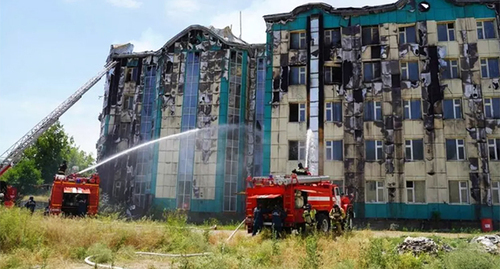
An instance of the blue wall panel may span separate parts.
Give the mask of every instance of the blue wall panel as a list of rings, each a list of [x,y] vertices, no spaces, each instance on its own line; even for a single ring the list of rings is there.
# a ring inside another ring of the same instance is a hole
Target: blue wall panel
[[[496,205],[491,207],[486,206],[466,205],[461,205],[439,204],[434,203],[426,204],[406,204],[402,203],[380,204],[367,204],[359,203],[355,205],[355,212],[358,212],[363,206],[364,208],[366,218],[375,218],[418,219],[431,219],[433,212],[437,210],[440,214],[440,219],[447,220],[477,220],[480,218],[491,218],[497,221],[500,221],[500,206]]]
[[[486,7],[485,5],[477,4],[469,4],[467,7],[457,6],[443,0],[427,0],[431,7],[429,11],[425,12],[421,12],[417,10],[412,10],[411,6],[407,5],[401,9],[383,13],[375,14],[369,14],[357,16],[351,16],[351,25],[376,25],[384,23],[413,23],[417,21],[431,20],[440,21],[449,21],[458,18],[474,17],[477,18],[495,18],[495,11]],[[329,14],[319,9],[315,8],[300,14],[292,21],[282,24],[274,24],[272,30],[302,30],[306,29],[307,16],[323,12],[324,16],[324,28],[331,28],[343,26],[348,26],[348,20],[346,20],[340,15]]]

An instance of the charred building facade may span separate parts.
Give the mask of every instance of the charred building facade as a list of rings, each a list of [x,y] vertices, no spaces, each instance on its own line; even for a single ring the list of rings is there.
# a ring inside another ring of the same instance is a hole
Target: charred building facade
[[[180,208],[194,212],[242,212],[245,200],[236,194],[245,188],[243,181],[249,170],[254,168],[253,158],[258,158],[255,164],[262,163],[262,142],[255,143],[256,136],[262,137],[262,128],[258,127],[254,130],[252,123],[257,119],[263,120],[263,114],[255,111],[256,100],[263,112],[265,46],[248,44],[234,36],[229,28],[219,29],[193,25],[176,35],[158,51],[134,53],[132,44],[112,46],[108,61],[119,61],[117,67],[108,74],[107,79],[103,112],[100,117],[102,128],[98,146],[99,160],[103,160],[126,149],[161,138],[196,129],[202,129],[189,134],[166,139],[134,151],[101,166],[98,170],[103,180],[103,190],[112,196],[113,200],[131,205],[141,212],[154,205],[170,209]],[[261,81],[257,81],[258,73]]]
[[[261,45],[248,44],[232,35],[228,27],[223,30],[192,25],[170,40],[159,51],[134,53],[130,44],[112,47],[108,61],[117,60],[121,63],[108,74],[103,107],[101,137],[98,143],[99,160],[139,144],[198,128],[194,134],[164,140],[103,165],[98,169],[104,182],[103,189],[115,198],[142,209],[155,205],[170,209],[180,208],[199,213],[227,213],[234,216],[244,211],[244,196],[237,194],[245,189],[245,178],[249,175],[289,174],[300,162],[306,163],[314,174],[328,175],[355,198],[356,217],[363,218],[474,220],[485,218],[500,220],[500,62],[499,21],[500,5],[498,1],[452,0],[401,0],[393,4],[361,8],[334,8],[327,4],[317,3],[300,6],[288,13],[265,15],[267,42]],[[306,155],[306,138],[309,131],[309,151]]]
[[[309,153],[309,167],[318,174],[337,179],[346,192],[354,195],[356,218],[422,219],[475,220],[481,218],[500,220],[500,148],[498,143],[500,136],[500,115],[497,108],[500,103],[498,18],[499,2],[438,0],[427,1],[403,0],[393,4],[375,7],[335,9],[323,3],[300,6],[289,13],[264,16],[267,26],[267,51],[270,63],[267,68],[267,75],[272,78],[266,89],[266,101],[271,100],[271,107],[266,110],[264,130],[264,156],[269,156],[270,173],[286,173],[306,158],[306,130],[312,130],[312,144],[318,149]]]

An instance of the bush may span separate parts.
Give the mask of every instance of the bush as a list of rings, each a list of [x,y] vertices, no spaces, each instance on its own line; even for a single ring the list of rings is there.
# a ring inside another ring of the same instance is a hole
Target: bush
[[[8,209],[0,206],[0,251],[7,252],[14,250],[16,248],[27,248],[33,250],[43,243],[44,238],[44,234],[37,222],[40,218],[36,215],[33,215],[27,210],[19,208],[14,208]]]
[[[311,234],[313,235],[308,236],[305,240],[305,244],[306,256],[301,262],[301,267],[304,268],[317,268],[321,265],[320,258],[318,248],[318,234],[316,233]]]
[[[455,251],[445,254],[443,258],[443,262],[444,268],[455,269],[481,269],[500,268],[500,264],[498,259],[495,259],[492,255],[476,249],[466,248],[468,249],[459,249]]]
[[[403,269],[410,268],[423,268],[423,261],[427,255],[424,254],[416,257],[409,253],[400,255],[396,250],[396,247],[401,239],[395,238],[387,239],[389,238],[374,238],[376,239],[371,239],[368,246],[363,248],[359,262],[359,268],[399,268]]]
[[[114,254],[111,249],[108,248],[108,247],[101,243],[97,243],[97,244],[92,245],[87,252],[87,254],[93,256],[91,260],[97,263],[107,263],[114,260]]]

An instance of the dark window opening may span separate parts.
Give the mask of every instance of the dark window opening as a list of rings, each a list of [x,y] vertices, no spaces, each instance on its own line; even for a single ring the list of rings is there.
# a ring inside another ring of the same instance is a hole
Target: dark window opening
[[[370,27],[363,27],[362,30],[362,44],[363,46],[368,45],[380,44],[378,26],[374,26]]]
[[[381,47],[379,46],[372,46],[371,49],[371,58],[374,59],[380,59],[381,57]]]
[[[494,21],[481,21],[477,22],[477,29],[478,39],[494,39],[496,36],[495,30]]]
[[[406,140],[405,143],[405,160],[408,161],[412,161],[423,160],[424,158],[424,152],[423,154],[424,149],[423,145],[423,141],[424,140],[421,139],[417,140]]]
[[[288,148],[289,154],[289,160],[304,160],[305,158],[305,142],[299,141],[289,141],[288,146],[290,147]]]
[[[364,63],[363,64],[363,69],[364,81],[366,82],[370,82],[375,80],[380,79],[381,73],[381,67],[380,62],[366,62]]]
[[[342,82],[342,67],[340,66],[325,66],[324,69],[324,84],[328,85],[337,84],[341,84]]]
[[[127,68],[126,75],[125,83],[126,82],[127,82],[131,81],[133,76],[131,75],[133,75],[132,71],[134,71],[130,68]]]
[[[324,44],[329,47],[333,46],[334,47],[341,47],[341,39],[340,28],[336,28],[332,29],[328,29],[324,31]]]
[[[304,103],[290,103],[289,106],[289,122],[304,122],[306,117],[306,104]]]
[[[302,32],[298,33],[291,33],[291,39],[290,48],[293,49],[304,49],[307,47],[306,44],[306,34],[305,32]]]
[[[302,66],[298,66],[296,67],[291,67],[290,70],[290,78],[289,76],[290,81],[290,85],[302,85],[306,84],[306,68]]]
[[[400,27],[399,30],[399,44],[414,43],[416,43],[416,31],[415,26],[412,26],[408,27]]]
[[[455,39],[455,34],[454,23],[446,23],[444,24],[439,24],[437,25],[438,37],[438,41],[454,41]]]

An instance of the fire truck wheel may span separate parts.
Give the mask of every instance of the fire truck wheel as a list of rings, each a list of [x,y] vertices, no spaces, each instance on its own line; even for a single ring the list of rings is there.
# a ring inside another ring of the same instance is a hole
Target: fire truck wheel
[[[324,214],[319,214],[317,217],[317,229],[320,231],[327,233],[330,229],[330,222],[328,217]]]

